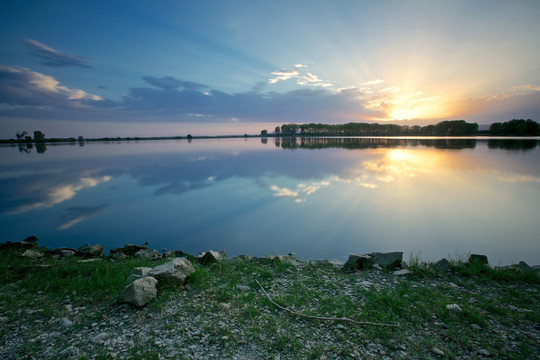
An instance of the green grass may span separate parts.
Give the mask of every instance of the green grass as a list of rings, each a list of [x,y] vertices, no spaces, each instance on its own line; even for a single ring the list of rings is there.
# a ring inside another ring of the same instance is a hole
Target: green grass
[[[493,268],[480,264],[469,264],[453,260],[450,272],[441,272],[420,262],[419,255],[410,260],[411,275],[395,278],[391,273],[371,271],[352,273],[345,273],[329,264],[295,266],[275,261],[231,261],[204,266],[194,262],[195,271],[186,285],[169,284],[159,287],[157,298],[139,313],[165,314],[171,303],[182,305],[158,323],[162,329],[184,331],[181,318],[200,316],[208,321],[197,330],[208,335],[208,343],[218,347],[222,357],[230,357],[236,349],[247,344],[268,354],[280,353],[286,358],[320,358],[332,354],[347,358],[357,351],[361,355],[366,344],[376,340],[382,346],[394,350],[397,345],[406,346],[408,357],[421,357],[434,346],[441,348],[449,358],[458,357],[464,351],[476,351],[480,346],[492,352],[494,358],[505,356],[505,342],[499,335],[488,330],[495,323],[510,327],[520,324],[540,324],[538,306],[540,281],[536,273]],[[39,309],[44,311],[28,316],[28,322],[61,316],[62,305],[67,298],[74,305],[100,305],[90,314],[81,315],[81,322],[98,322],[118,305],[116,300],[130,271],[137,266],[155,266],[167,260],[156,262],[134,260],[114,261],[106,258],[83,264],[72,258],[64,260],[44,259],[34,260],[4,257],[6,261],[0,262],[0,283],[4,295],[0,302],[0,309],[14,317],[18,308]],[[255,280],[259,281],[276,303],[305,315],[333,317],[346,317],[359,321],[395,324],[400,328],[355,325],[348,323],[301,318],[277,308],[265,297]],[[129,350],[131,358],[154,359],[161,349],[146,343]],[[528,337],[518,338],[519,347],[513,349],[512,358],[525,358],[538,347]],[[391,286],[376,283],[368,289],[360,285],[365,275],[369,279],[370,274],[380,274]],[[41,348],[36,344],[28,344],[26,351],[38,357]],[[446,309],[446,304],[459,304],[463,312],[451,312]],[[199,338],[193,338],[187,344],[198,345]],[[482,331],[473,330],[472,324],[480,325]],[[109,358],[105,351],[100,358]]]

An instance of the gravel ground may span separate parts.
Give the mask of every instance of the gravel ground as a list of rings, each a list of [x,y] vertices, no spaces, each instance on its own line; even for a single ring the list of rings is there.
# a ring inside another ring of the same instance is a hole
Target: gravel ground
[[[285,264],[239,260],[198,269],[201,276],[183,286],[159,291],[158,298],[146,307],[138,308],[112,301],[85,303],[75,292],[54,304],[46,293],[29,294],[15,283],[3,286],[0,306],[0,359],[126,359],[137,358],[160,359],[349,359],[452,359],[511,358],[540,359],[539,283],[497,281],[475,276],[465,277],[455,272],[397,275],[375,269],[345,273],[329,263],[310,264],[306,263]],[[283,306],[306,315],[339,317],[344,316],[358,320],[398,325],[394,327],[355,324],[347,321],[325,321],[301,317],[279,309],[267,299],[255,280],[259,280],[273,300]],[[20,299],[32,297],[22,308],[16,305]],[[445,306],[457,304],[461,310],[450,310]]]

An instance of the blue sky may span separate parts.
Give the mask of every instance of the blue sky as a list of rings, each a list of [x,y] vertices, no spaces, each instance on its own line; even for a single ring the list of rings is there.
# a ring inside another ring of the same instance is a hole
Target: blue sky
[[[0,138],[12,138],[16,131],[41,129],[48,136],[118,136],[257,133],[262,129],[289,122],[344,123],[354,121],[404,121],[421,124],[449,119],[463,119],[484,124],[516,118],[531,118],[540,122],[540,2],[536,1],[216,1],[107,1],[18,1],[0,2]]]

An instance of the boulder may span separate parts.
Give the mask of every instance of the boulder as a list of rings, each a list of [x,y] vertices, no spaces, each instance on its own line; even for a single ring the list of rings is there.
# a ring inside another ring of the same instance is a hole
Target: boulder
[[[521,271],[529,271],[533,269],[526,263],[527,262],[522,261],[521,260],[517,266],[517,269]]]
[[[374,253],[367,254],[372,257],[372,262],[379,265],[383,268],[390,268],[390,269],[395,267],[400,268],[402,260],[403,252],[396,252],[384,253],[374,252]]]
[[[120,252],[116,252],[113,254],[111,254],[112,258],[116,260],[121,260],[126,259],[129,257],[123,253],[119,251]]]
[[[161,256],[157,250],[153,249],[142,249],[135,253],[134,256],[135,258],[144,259],[149,259],[153,260],[162,258],[161,257]]]
[[[488,265],[488,257],[485,255],[475,254],[471,254],[468,259],[468,263],[470,264],[473,263],[477,263],[481,264]]]
[[[278,255],[277,258],[280,262],[284,264],[288,264],[292,265],[297,266],[301,264],[301,262],[292,255]]]
[[[153,277],[160,281],[166,282],[171,281],[182,283],[184,283],[189,276],[195,271],[190,261],[184,258],[175,258],[170,261],[166,263],[153,268],[148,274],[148,276]]]
[[[223,250],[219,252],[213,251],[214,250],[210,250],[207,252],[203,254],[202,257],[198,258],[198,262],[205,265],[221,261],[222,260],[226,259],[226,254]]]
[[[125,244],[125,246],[120,248],[111,249],[110,252],[112,256],[116,253],[120,252],[130,257],[134,256],[137,252],[144,249],[148,249],[148,247],[134,244]]]
[[[133,269],[132,270],[127,278],[127,282],[130,283],[140,278],[146,277],[148,274],[152,269],[153,268],[145,267],[137,267]]]
[[[103,254],[103,250],[104,248],[100,244],[92,245],[86,244],[81,247],[78,250],[84,254],[85,256],[94,257],[100,256]]]
[[[37,243],[39,240],[36,236],[32,235],[23,240],[23,242],[32,243]]]
[[[26,249],[33,248],[37,247],[37,243],[23,241],[19,242],[15,242],[13,243],[9,241],[5,242],[7,243],[1,243],[0,245],[0,249],[12,250],[13,249]]]
[[[28,249],[20,256],[34,259],[43,257],[45,255],[41,252]]]
[[[434,264],[434,268],[438,269],[440,271],[448,271],[451,269],[451,265],[447,259],[443,258],[442,258]]]
[[[67,258],[71,257],[75,255],[75,251],[71,250],[62,250],[60,251],[62,256],[62,257]]]
[[[157,294],[157,287],[158,280],[150,276],[138,279],[134,281],[129,285],[121,292],[120,297],[121,302],[129,303],[139,307],[143,306],[155,298]]]
[[[346,270],[351,270],[362,269],[367,268],[373,265],[373,260],[371,256],[366,254],[362,255],[356,254],[350,254],[348,259],[346,263],[343,265],[343,269]]]

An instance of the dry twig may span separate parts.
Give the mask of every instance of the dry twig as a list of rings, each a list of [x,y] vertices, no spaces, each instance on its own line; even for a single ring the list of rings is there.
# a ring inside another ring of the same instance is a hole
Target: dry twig
[[[297,316],[306,318],[310,319],[314,319],[328,321],[342,321],[351,322],[360,325],[385,326],[383,327],[399,327],[399,325],[393,324],[377,323],[373,322],[361,321],[354,320],[346,317],[337,318],[333,317],[324,317],[308,315],[297,312],[289,309],[280,305],[273,301],[269,295],[265,290],[258,280],[254,279],[260,287],[263,292],[268,300],[275,306],[281,310],[285,311]]]

